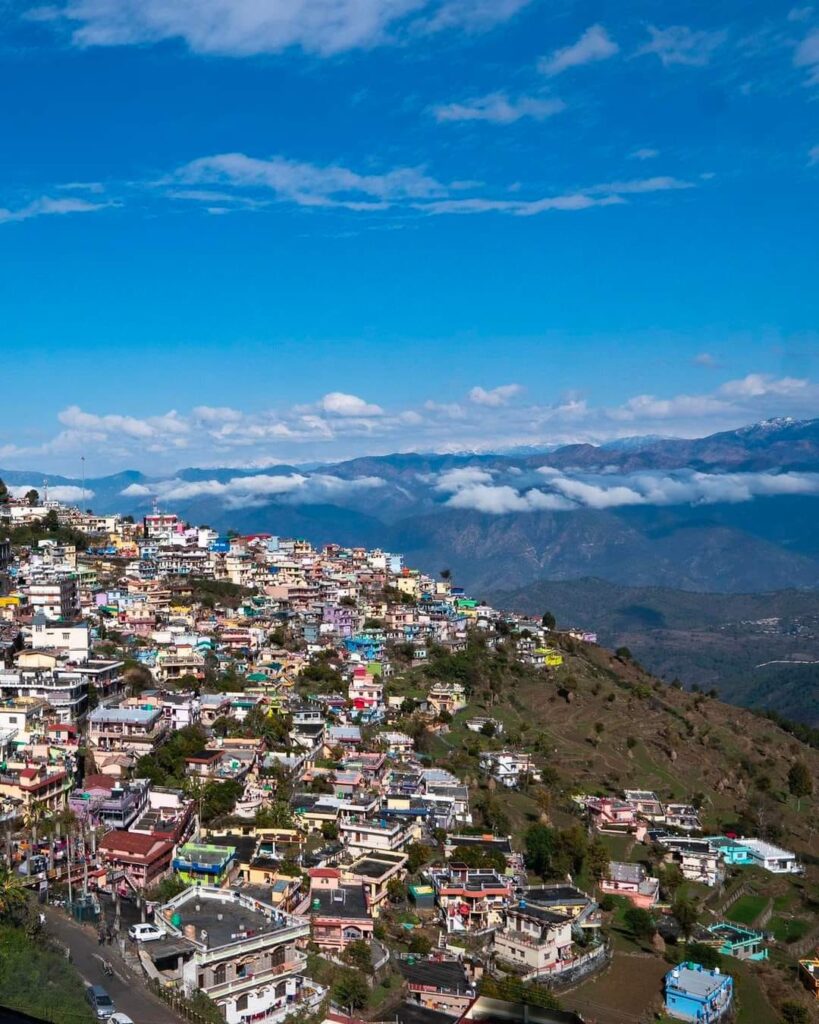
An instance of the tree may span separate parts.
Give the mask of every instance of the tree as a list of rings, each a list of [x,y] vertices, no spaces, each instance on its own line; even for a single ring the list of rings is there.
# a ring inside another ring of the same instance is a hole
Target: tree
[[[163,879],[146,894],[152,901],[157,901],[161,903],[166,903],[185,890],[188,886],[176,876],[170,876]]]
[[[628,661],[632,660],[632,654],[629,648],[625,646],[622,646],[617,648],[615,652],[615,656],[622,661]]]
[[[451,580],[452,576],[452,572],[449,568],[445,568],[440,571],[440,576],[443,581],[447,581]]]
[[[542,617],[542,626],[549,630],[554,630],[556,625],[556,619],[554,615],[551,611],[545,611]]]
[[[599,837],[596,837],[590,845],[588,851],[586,861],[590,875],[597,881],[603,878],[609,868],[610,859],[608,850]]]
[[[780,1010],[783,1024],[809,1024],[810,1018],[810,1011],[802,1004],[792,1000],[786,1000],[781,1005]]]
[[[488,719],[483,722],[480,728],[481,734],[490,738],[494,737],[496,730],[496,726],[494,720]]]
[[[284,829],[293,827],[293,816],[289,805],[286,801],[278,799],[274,802],[258,809],[255,814],[255,824],[257,828],[280,828]]]
[[[335,821],[326,821],[321,823],[321,831],[323,838],[329,842],[337,840],[339,835],[339,828]]]
[[[801,799],[807,796],[811,796],[813,792],[813,781],[810,770],[804,761],[798,760],[793,763],[789,770],[787,779],[790,793],[797,799],[797,810],[801,809]]]
[[[38,490],[31,488],[33,489],[28,490],[24,496],[25,500],[29,506],[37,506],[40,500],[40,496]]]
[[[656,930],[654,919],[647,909],[631,906],[625,910],[623,917],[624,922],[629,930],[636,939],[650,939],[654,934]]]
[[[366,1004],[369,994],[369,987],[363,975],[352,969],[347,969],[340,975],[332,989],[332,997],[334,1002],[342,1008],[359,1009]]]
[[[578,874],[582,869],[588,848],[587,832],[578,824],[564,830],[560,834],[560,849],[568,861],[573,873]]]
[[[388,881],[387,890],[387,895],[391,903],[400,903],[404,899],[405,893],[404,883],[396,876]]]
[[[151,688],[155,685],[153,677],[149,669],[144,665],[137,662],[127,664],[123,676],[123,680],[131,696],[138,696],[143,690]]]
[[[407,848],[408,859],[407,866],[407,870],[411,873],[417,872],[429,859],[432,852],[430,848],[423,843],[413,842]]]
[[[9,868],[0,868],[0,919],[14,919],[19,911],[26,904],[26,891],[23,880]]]
[[[350,965],[358,970],[368,974],[372,972],[372,957],[370,944],[365,939],[360,939],[349,943],[344,950],[343,957]]]
[[[409,951],[412,953],[424,956],[428,955],[432,948],[432,944],[429,938],[421,932],[414,932],[410,940]]]
[[[676,896],[672,904],[672,912],[680,927],[682,932],[686,939],[689,939],[694,927],[697,922],[699,915],[697,904],[682,891],[679,891]]]
[[[713,970],[721,966],[722,958],[716,948],[705,943],[699,942],[694,942],[686,944],[686,955],[687,959],[693,962],[698,963],[708,970]]]
[[[529,826],[524,837],[526,867],[543,877],[552,873],[554,859],[557,852],[558,844],[557,834],[554,829],[540,823]]]

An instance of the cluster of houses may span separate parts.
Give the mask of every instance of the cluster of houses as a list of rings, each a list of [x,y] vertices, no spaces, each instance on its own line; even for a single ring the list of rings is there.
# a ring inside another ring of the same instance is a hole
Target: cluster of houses
[[[34,524],[49,515],[88,539],[86,550],[47,539],[21,550],[0,549],[0,820],[27,828],[18,850],[21,872],[67,877],[81,890],[136,898],[152,912],[161,937],[139,946],[139,961],[148,977],[186,992],[203,991],[220,1007],[228,1024],[277,1023],[298,1009],[317,1010],[328,993],[306,975],[307,946],[337,960],[353,942],[370,943],[375,961],[384,953],[373,933],[398,893],[406,895],[423,923],[436,927],[441,946],[429,957],[397,957],[409,1005],[429,1014],[406,1024],[503,1018],[503,1012],[475,995],[486,963],[528,980],[558,984],[605,966],[608,954],[599,902],[569,881],[529,887],[521,856],[507,836],[483,834],[474,825],[467,784],[419,755],[413,737],[399,727],[407,697],[390,695],[388,683],[400,667],[424,664],[438,650],[463,651],[470,630],[482,630],[491,645],[502,632],[522,662],[550,672],[564,660],[539,620],[501,615],[450,583],[407,567],[396,553],[258,535],[226,538],[156,510],[139,524],[45,502],[17,501],[0,508],[10,525]],[[653,843],[690,879],[715,885],[728,864],[756,864],[776,873],[800,870],[795,856],[758,840],[703,835],[696,809],[635,790],[617,796],[576,798],[595,830]],[[731,978],[685,963],[666,978],[666,1010],[679,1019],[717,1021],[731,1004]],[[466,718],[465,727],[494,740],[480,755],[479,769],[502,792],[540,779],[532,754],[501,746],[503,722],[486,716]],[[650,909],[659,900],[659,882],[640,864],[610,863],[599,888]],[[437,730],[467,708],[469,693],[459,681],[437,681],[411,704]],[[202,748],[187,751],[174,784],[158,785],[140,769],[178,733],[197,726]],[[724,923],[702,938],[724,952],[754,960],[765,955],[758,934]],[[71,811],[67,837],[32,859],[38,819]],[[219,823],[207,824],[201,794],[231,782],[232,804]],[[443,851],[407,886],[412,851],[437,848],[443,833]],[[581,1021],[575,1014],[537,1010],[532,1022]],[[330,667],[334,685],[309,687]]]
[[[690,805],[660,801],[655,793],[641,790],[625,790],[622,796],[578,795],[574,800],[584,810],[596,830],[602,834],[631,836],[638,842],[653,845],[664,862],[676,864],[684,880],[715,886],[723,882],[728,866],[755,866],[775,874],[801,874],[804,870],[795,853],[758,838],[703,834],[698,811]],[[604,891],[625,896],[638,907],[653,907],[659,900],[659,880],[649,875],[640,864],[623,864],[611,862],[607,876],[600,883]]]
[[[491,944],[488,953],[532,976],[568,969],[591,939],[599,942],[599,913],[592,897],[564,886],[525,895],[523,866],[508,837],[483,836],[473,829],[468,787],[452,773],[418,759],[413,738],[394,725],[404,702],[385,692],[397,665],[420,665],[437,649],[462,651],[470,628],[485,630],[490,642],[498,614],[450,583],[405,567],[399,554],[261,536],[224,538],[158,510],[136,525],[117,516],[96,516],[50,502],[24,501],[0,507],[9,526],[32,525],[49,515],[87,538],[86,546],[44,539],[18,551],[4,544],[0,596],[0,813],[10,826],[26,823],[28,837],[17,844],[20,870],[47,879],[70,877],[77,891],[138,898],[164,935],[138,951],[147,976],[190,992],[199,988],[219,1005],[229,1023],[278,1020],[297,1008],[317,1006],[326,992],[304,975],[307,942],[336,958],[354,941],[372,942],[375,923],[406,876],[412,844],[434,845],[443,829],[448,852],[408,894],[419,914],[439,924],[443,943],[473,934]],[[156,785],[139,767],[189,725],[200,728],[203,745],[185,756],[177,785]],[[540,622],[521,618],[508,623],[521,662],[549,669],[563,661]],[[414,707],[431,722],[445,722],[467,706],[468,693],[459,682],[433,682]],[[481,760],[481,770],[507,788],[539,777],[530,755],[500,748]],[[197,792],[226,781],[238,784],[226,827],[206,826]],[[300,680],[329,658],[341,681],[338,692],[306,695]],[[69,812],[71,821],[61,842],[37,841],[37,822]],[[477,869],[460,862],[459,853],[477,847],[500,854],[505,868]],[[287,820],[283,828],[265,825],[264,810],[281,803],[277,786],[287,777]],[[250,715],[278,722],[276,743],[240,728]],[[443,951],[435,959],[440,976],[464,970],[459,959]],[[481,717],[468,725],[484,735],[502,736],[503,724]],[[183,891],[165,903],[155,895],[169,878]],[[401,961],[410,994],[414,965]],[[221,688],[225,674],[241,683]],[[131,685],[136,663],[141,685]]]

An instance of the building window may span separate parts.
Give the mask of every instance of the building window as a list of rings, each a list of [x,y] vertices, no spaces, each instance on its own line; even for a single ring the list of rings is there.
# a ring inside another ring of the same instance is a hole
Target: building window
[[[218,986],[224,984],[226,981],[226,964],[220,964],[213,970],[213,984]]]
[[[247,994],[246,994],[239,997],[236,1001],[236,1011],[239,1012],[247,1010],[248,1006],[249,998]]]

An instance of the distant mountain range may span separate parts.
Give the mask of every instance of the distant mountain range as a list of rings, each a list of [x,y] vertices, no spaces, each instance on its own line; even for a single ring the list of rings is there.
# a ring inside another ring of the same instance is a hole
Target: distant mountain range
[[[87,504],[100,512],[117,511],[142,516],[155,501],[193,521],[221,529],[299,535],[318,543],[330,541],[375,545],[405,553],[408,562],[433,571],[447,568],[473,592],[518,588],[542,579],[569,580],[592,576],[621,585],[652,586],[730,593],[819,586],[819,421],[779,419],[698,439],[629,438],[601,446],[576,444],[549,450],[499,453],[403,454],[366,457],[308,468],[284,464],[257,469],[183,469],[168,480],[132,471],[86,481]],[[43,473],[0,470],[9,487],[42,486]],[[48,477],[52,495],[80,486],[78,479]]]

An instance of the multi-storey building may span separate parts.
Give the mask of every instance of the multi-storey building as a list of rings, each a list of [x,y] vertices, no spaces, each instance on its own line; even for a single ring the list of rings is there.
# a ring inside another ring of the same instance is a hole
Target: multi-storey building
[[[315,1009],[324,992],[302,977],[307,958],[301,949],[309,938],[310,927],[307,920],[294,917],[255,897],[210,886],[190,887],[159,910],[156,916],[164,929],[187,946],[181,971],[175,970],[172,976],[188,993],[200,989],[221,1008],[227,1024],[246,1024],[252,1020],[273,1024],[302,1009]]]

